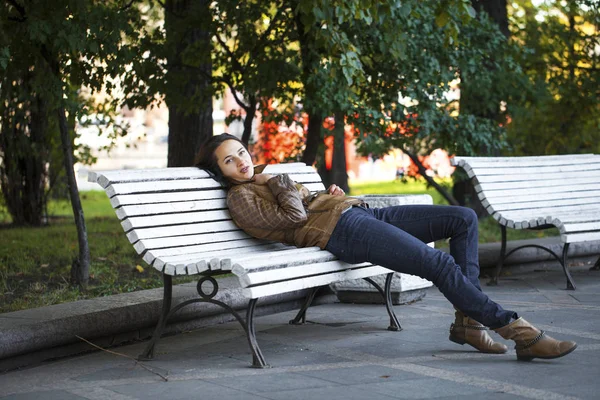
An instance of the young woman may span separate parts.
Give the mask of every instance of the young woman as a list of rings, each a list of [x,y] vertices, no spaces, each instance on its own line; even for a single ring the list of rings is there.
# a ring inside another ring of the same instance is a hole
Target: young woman
[[[491,328],[504,338],[515,341],[517,358],[521,360],[558,358],[568,354],[576,348],[576,342],[555,340],[530,324],[513,311],[505,310],[482,292],[479,282],[478,247],[478,228],[476,214],[469,208],[449,206],[410,205],[373,209],[360,199],[345,196],[344,190],[332,184],[325,193],[313,195],[303,186],[292,181],[286,173],[276,176],[262,173],[264,166],[255,167],[245,145],[233,135],[223,134],[211,137],[202,147],[197,158],[197,167],[210,171],[228,190],[227,202],[232,219],[239,227],[252,236],[281,242],[299,247],[318,246],[331,252],[341,260],[351,263],[371,262],[392,270],[419,276],[432,282],[455,307],[455,321],[450,327],[450,340],[459,344],[468,344],[483,353],[504,353],[508,350],[504,344],[493,341],[485,329]],[[450,254],[428,247],[426,243],[450,237]]]

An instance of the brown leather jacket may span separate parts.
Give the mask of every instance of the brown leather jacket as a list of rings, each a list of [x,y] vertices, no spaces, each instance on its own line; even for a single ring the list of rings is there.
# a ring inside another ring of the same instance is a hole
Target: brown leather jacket
[[[228,207],[233,220],[240,228],[253,237],[281,242],[299,247],[317,246],[324,249],[342,213],[354,205],[364,205],[363,200],[344,196],[335,196],[323,193],[313,196],[307,188],[292,181],[286,173],[270,179],[266,185],[259,185],[253,182],[236,184],[229,189],[227,200]]]

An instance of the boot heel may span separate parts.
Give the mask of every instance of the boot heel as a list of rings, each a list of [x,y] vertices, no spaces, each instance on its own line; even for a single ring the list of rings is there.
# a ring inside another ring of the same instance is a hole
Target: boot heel
[[[463,345],[467,342],[464,339],[454,336],[451,334],[450,333],[449,340],[451,341],[458,344]]]

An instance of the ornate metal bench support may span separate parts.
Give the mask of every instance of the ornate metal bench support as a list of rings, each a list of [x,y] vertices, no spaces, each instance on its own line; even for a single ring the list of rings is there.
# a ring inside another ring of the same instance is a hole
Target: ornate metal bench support
[[[156,343],[160,338],[166,324],[171,306],[172,296],[172,276],[163,274],[163,296],[162,311],[150,342],[148,344],[142,354],[138,355],[138,360],[151,360],[154,356],[154,348]]]
[[[377,289],[383,298],[385,302],[387,311],[390,318],[390,325],[387,330],[394,331],[401,331],[402,328],[396,315],[395,314],[393,307],[391,295],[391,286],[394,275],[394,273],[389,273],[386,277],[385,286],[385,290],[380,287],[377,283],[370,278],[362,278]]]
[[[256,335],[254,321],[254,313],[255,309],[258,299],[250,299],[247,309],[246,324],[247,322],[247,336],[250,348],[253,354],[253,362],[252,366],[256,368],[269,368],[269,366],[266,362],[259,347],[256,339]]]
[[[300,325],[306,323],[306,312],[312,303],[316,294],[320,287],[314,287],[307,295],[305,301],[295,318],[289,321],[289,324],[294,325]]]
[[[506,226],[500,225],[502,236],[501,251],[493,276],[488,283],[490,286],[498,284],[498,279],[504,262],[510,255],[519,250],[525,248],[537,248],[545,251],[552,255],[560,264],[567,279],[566,290],[575,290],[576,286],[568,269],[568,255],[569,243],[565,243],[562,250],[562,256],[559,256],[554,252],[548,248],[540,245],[531,244],[520,246],[511,250],[510,252],[506,253],[506,244],[507,240],[506,233]]]
[[[213,299],[219,290],[217,281],[212,276],[204,276],[200,278],[197,284],[197,290],[200,298],[187,300],[177,305],[171,309],[172,297],[172,277],[163,273],[164,287],[163,305],[159,321],[156,327],[151,340],[148,344],[144,351],[137,360],[146,361],[153,359],[155,346],[158,341],[161,337],[167,322],[177,311],[190,304],[204,302],[210,303],[220,306],[234,316],[244,330],[248,338],[251,350],[253,354],[253,366],[263,367],[267,366],[256,341],[254,327],[253,315],[256,304],[256,298],[250,301],[248,307],[246,320],[243,319],[238,312],[228,305],[218,300]],[[209,292],[204,291],[203,284],[209,281],[212,285],[212,290]]]

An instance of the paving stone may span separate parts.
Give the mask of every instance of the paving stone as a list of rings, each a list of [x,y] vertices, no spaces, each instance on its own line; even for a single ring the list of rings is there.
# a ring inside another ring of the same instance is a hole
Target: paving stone
[[[19,394],[9,395],[4,397],[0,397],[0,399],[5,400],[86,400],[86,397],[81,397],[63,390],[53,390],[51,391],[46,391],[32,392]]]
[[[378,393],[387,395],[394,398],[415,399],[425,399],[446,396],[451,396],[462,397],[463,395],[480,393],[482,398],[486,396],[488,390],[479,387],[462,384],[439,379],[426,379],[421,378],[398,381],[389,381],[377,383],[373,383],[361,385],[362,389]]]
[[[235,379],[228,378],[224,378],[207,380],[208,382],[235,389],[243,390],[253,393],[265,393],[303,389],[338,386],[333,382],[316,377],[308,376],[304,374],[294,373],[279,373],[275,374],[236,377]]]
[[[106,387],[112,391],[142,400],[166,400],[164,399],[173,400],[208,399],[247,400],[264,400],[264,397],[257,396],[244,391],[237,390],[206,382],[191,380],[193,381],[173,382],[167,382],[147,384],[132,384]]]
[[[378,365],[330,369],[314,371],[304,371],[300,373],[303,375],[317,377],[324,380],[341,384],[346,384],[348,385],[362,383],[375,383],[380,382],[413,379],[419,378],[420,376],[412,373]]]
[[[281,391],[261,394],[269,399],[278,400],[298,400],[315,399],[338,400],[389,400],[394,398],[387,395],[365,390],[361,387],[344,385],[346,386],[337,386],[321,388],[302,389],[291,391]]]

